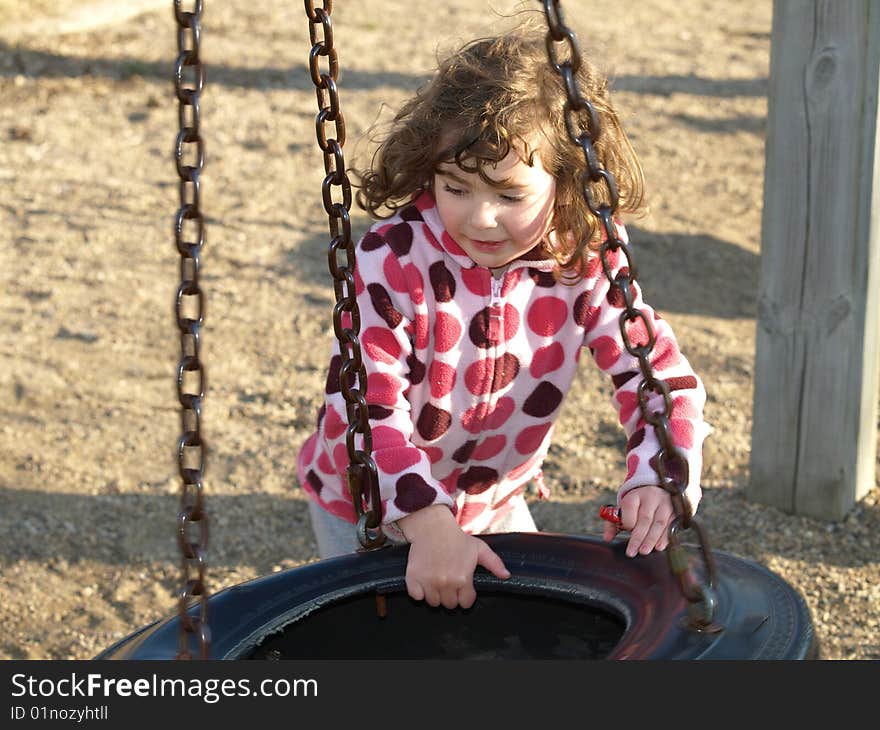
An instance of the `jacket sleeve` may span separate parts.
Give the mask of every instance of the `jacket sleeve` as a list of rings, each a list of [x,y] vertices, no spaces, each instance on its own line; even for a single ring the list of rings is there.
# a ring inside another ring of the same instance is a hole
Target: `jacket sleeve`
[[[405,221],[395,225],[384,222],[377,225],[360,240],[357,248],[355,286],[360,318],[360,344],[367,381],[366,399],[372,436],[372,457],[377,467],[382,504],[382,522],[388,532],[401,538],[393,523],[406,515],[433,504],[445,504],[455,511],[453,498],[432,474],[429,453],[411,443],[415,427],[407,392],[424,377],[424,367],[415,357],[416,326],[423,319],[418,316],[417,303],[423,299],[420,277],[412,267],[402,266],[399,240],[421,233]],[[333,454],[336,470],[343,475],[348,464],[344,425],[346,421],[345,402],[340,393],[329,399],[325,418],[337,423],[334,428],[329,420],[324,429],[328,451]],[[338,379],[340,357],[328,380],[329,391],[334,370]]]
[[[626,454],[627,474],[618,492],[618,500],[634,487],[660,484],[653,463],[660,446],[654,427],[645,422],[638,402],[637,389],[643,378],[637,358],[626,351],[619,321],[626,306],[621,291],[609,283],[598,260],[591,268],[591,275],[596,277],[584,341],[598,366],[611,377],[614,389],[613,402],[627,437]],[[695,513],[701,497],[702,442],[711,430],[702,418],[706,395],[703,384],[679,349],[676,339],[669,324],[644,302],[638,283],[632,286],[635,308],[640,309],[655,333],[655,342],[649,358],[655,376],[668,384],[672,408],[669,419],[670,431],[674,442],[688,463],[688,480],[685,495]],[[646,326],[639,318],[627,325],[627,334],[633,346],[647,343]],[[620,251],[608,255],[612,276],[626,272],[626,257]],[[661,411],[663,406],[661,394],[649,391],[648,406],[651,411]],[[622,241],[627,242],[625,229],[618,224]]]

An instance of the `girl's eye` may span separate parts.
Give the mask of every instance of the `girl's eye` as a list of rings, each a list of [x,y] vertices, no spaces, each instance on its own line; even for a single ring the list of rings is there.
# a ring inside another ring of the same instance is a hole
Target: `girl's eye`
[[[515,203],[520,202],[525,199],[525,196],[521,196],[501,194],[501,198],[506,202]]]
[[[461,189],[452,187],[448,184],[444,184],[444,190],[449,193],[456,196],[460,196],[465,194],[465,191]]]

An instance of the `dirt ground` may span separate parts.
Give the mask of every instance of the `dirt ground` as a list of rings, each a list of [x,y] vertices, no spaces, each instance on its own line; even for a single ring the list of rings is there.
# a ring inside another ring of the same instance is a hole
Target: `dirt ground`
[[[87,659],[137,628],[174,610],[179,571],[175,534],[179,413],[175,385],[178,339],[172,312],[179,271],[171,224],[179,201],[172,152],[178,121],[171,76],[177,46],[170,2],[0,1],[0,617],[0,659]],[[706,444],[701,517],[715,547],[765,564],[804,593],[826,659],[880,659],[880,491],[876,486],[841,523],[794,517],[747,500],[771,13],[771,1],[667,0],[621,4],[607,0],[565,0],[567,14],[583,45],[611,75],[618,102],[647,172],[651,212],[629,226],[646,298],[666,316],[710,393],[705,415],[716,429]],[[315,96],[305,66],[309,44],[302,3],[255,4],[206,1],[202,46],[209,73],[201,113],[207,153],[202,206],[208,218],[208,241],[202,269],[207,305],[202,349],[208,375],[203,428],[210,448],[206,486],[212,520],[209,578],[211,590],[317,559],[304,497],[295,480],[294,454],[314,420],[330,346],[333,293],[326,262],[327,224],[320,201],[321,162],[314,138]],[[519,3],[412,0],[338,2],[333,14],[342,70],[340,85],[349,138],[345,156],[350,163],[365,153],[358,136],[426,78],[436,52],[499,25]],[[608,399],[609,387],[587,360],[566,408],[546,469],[554,499],[533,504],[539,526],[553,532],[601,534],[596,512],[623,479],[623,437]],[[358,212],[356,234],[368,223]]]

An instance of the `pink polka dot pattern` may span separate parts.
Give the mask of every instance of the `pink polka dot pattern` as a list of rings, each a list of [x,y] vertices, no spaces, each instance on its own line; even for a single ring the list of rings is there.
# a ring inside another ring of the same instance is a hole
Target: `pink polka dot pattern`
[[[498,359],[488,358],[477,361],[467,368],[465,372],[465,380],[468,390],[475,395],[484,395],[490,392],[496,392],[508,386],[518,374],[520,366],[517,357],[510,353],[506,353]]]
[[[408,290],[408,283],[398,258],[394,254],[390,254],[385,258],[383,269],[387,285],[393,290],[400,293],[406,293]]]
[[[452,494],[458,489],[458,479],[462,472],[462,468],[457,468],[440,480],[440,482],[447,493]]]
[[[477,440],[473,439],[468,441],[453,452],[451,458],[458,463],[466,463],[470,458],[477,444]]]
[[[666,472],[667,476],[676,481],[683,482],[684,474],[681,463],[676,459],[668,460]],[[650,457],[648,461],[652,469],[656,470],[657,466],[656,454]]]
[[[380,362],[392,364],[398,360],[401,354],[401,348],[393,333],[389,329],[378,327],[369,327],[361,334],[361,344],[369,357]]]
[[[386,245],[384,238],[376,232],[371,231],[366,234],[361,241],[361,249],[365,252],[373,251],[381,248]]]
[[[367,288],[374,310],[385,322],[393,330],[403,319],[402,315],[394,309],[391,299],[386,289],[381,284],[371,283]]]
[[[438,462],[442,459],[444,455],[444,451],[442,449],[428,446],[422,449],[426,454],[430,462],[434,464]]]
[[[515,447],[518,452],[523,455],[532,453],[538,448],[551,428],[553,424],[549,422],[524,428],[517,436],[515,442]]]
[[[451,253],[458,256],[467,256],[464,251],[459,245],[448,233],[444,232],[442,235],[442,245]]]
[[[648,342],[647,330],[644,321],[640,318],[630,321],[626,321],[625,327],[630,343],[633,347],[640,347],[645,346]]]
[[[340,392],[341,390],[339,378],[342,364],[342,359],[340,355],[334,355],[331,359],[328,370],[328,373],[325,385],[325,393],[329,395]]]
[[[556,297],[546,296],[538,299],[532,304],[527,313],[527,321],[530,331],[542,336],[552,336],[558,332],[566,320],[568,313],[568,308],[564,301]]]
[[[411,226],[407,223],[401,223],[391,227],[385,232],[384,237],[396,257],[401,258],[408,254],[412,245],[413,239],[413,232]]]
[[[429,326],[429,321],[426,315],[417,314],[415,320],[415,339],[414,343],[416,348],[422,350],[428,346],[430,329]]]
[[[417,205],[410,205],[401,210],[401,218],[406,221],[422,221],[423,219],[420,211]]]
[[[461,426],[469,433],[479,433],[484,430],[494,431],[502,427],[513,414],[516,407],[513,398],[503,397],[493,406],[487,402],[480,403],[472,408],[468,408],[461,417]]]
[[[394,413],[393,409],[378,405],[379,404],[368,404],[368,415],[369,419],[375,421],[387,419]]]
[[[412,353],[407,356],[406,362],[409,367],[409,371],[407,378],[411,385],[418,385],[424,380],[426,372],[426,366]]]
[[[325,417],[324,428],[327,438],[334,439],[342,435],[345,431],[347,424],[332,405],[328,407]]]
[[[556,280],[552,272],[548,271],[544,271],[534,268],[529,268],[528,271],[529,275],[534,282],[536,286],[544,288],[553,288],[556,284]]]
[[[625,301],[622,290],[617,286],[613,286],[608,289],[607,300],[610,305],[615,308],[625,308]],[[629,274],[629,271],[627,267],[622,267],[617,276],[622,277]]]
[[[551,383],[547,381],[542,381],[529,396],[523,404],[523,412],[533,417],[542,418],[549,416],[561,403],[563,398],[562,392]]]
[[[653,427],[644,422],[635,393],[642,377],[636,359],[624,350],[618,322],[624,305],[620,290],[610,285],[597,256],[588,261],[585,278],[568,286],[553,275],[553,264],[536,248],[512,263],[500,280],[493,280],[488,269],[474,264],[444,229],[429,191],[375,226],[360,242],[354,283],[361,314],[360,338],[367,381],[367,407],[372,429],[372,451],[379,473],[384,520],[393,520],[431,504],[445,504],[465,531],[479,532],[496,524],[531,477],[540,482],[540,467],[566,392],[574,379],[580,354],[588,349],[614,386],[613,400],[626,435],[626,479],[622,489],[654,480],[650,459],[658,447]],[[345,483],[347,414],[339,383],[341,359],[335,344],[316,432],[304,445],[297,459],[297,474],[305,491],[326,510],[351,522],[355,517]],[[673,438],[687,459],[695,458],[694,481],[699,479],[699,449],[707,429],[701,420],[706,391],[678,350],[669,326],[642,300],[638,285],[632,286],[633,300],[655,327],[657,341],[650,358],[657,376],[666,380],[674,396],[669,421]],[[608,254],[611,277],[626,276],[626,258],[618,252]],[[641,319],[628,324],[629,339],[638,346],[648,336]],[[649,394],[649,407],[657,408],[658,394]]]
[[[578,316],[582,318],[582,321],[577,321],[577,323],[584,327],[587,332],[591,332],[597,324],[597,320],[601,311],[599,307],[591,306],[587,306]]]
[[[441,436],[449,429],[452,419],[449,412],[439,408],[431,403],[427,403],[422,408],[417,421],[417,429],[420,436],[426,441],[432,441],[437,439]]]
[[[507,297],[515,288],[519,281],[518,273],[512,273],[509,275],[505,275],[502,280],[501,297]]]
[[[335,468],[330,457],[326,452],[322,452],[317,461],[317,465],[320,471],[326,474],[331,474],[335,472]]]
[[[694,433],[691,421],[683,419],[671,418],[669,423],[674,442],[680,447],[684,449],[691,449],[693,446],[693,441]]]
[[[392,406],[396,404],[399,392],[399,383],[391,376],[384,373],[370,373],[367,378],[367,395],[369,402],[387,406]]]
[[[415,466],[422,459],[416,449],[396,449],[394,450],[378,451],[374,451],[373,456],[378,467],[384,472],[388,474],[395,474]]]
[[[466,524],[471,522],[474,520],[486,510],[487,506],[484,502],[471,502],[465,504],[460,513],[458,518],[459,524]]]
[[[611,368],[617,361],[621,353],[621,347],[616,340],[608,336],[603,336],[593,341],[590,345],[596,352],[595,358],[597,363],[600,368],[607,369]]]
[[[388,426],[380,425],[372,428],[373,448],[376,450],[406,447],[407,441],[404,435],[399,431]]]
[[[693,376],[685,376],[681,377],[675,377],[667,378],[666,381],[671,391],[686,389],[694,389],[698,387],[697,377]]]
[[[470,494],[479,494],[487,490],[498,480],[499,476],[498,471],[490,467],[478,466],[472,466],[463,473],[458,480],[458,488]]]
[[[394,501],[395,506],[403,512],[411,513],[428,506],[434,502],[436,491],[428,484],[423,477],[415,473],[410,473],[402,476],[396,481],[396,497]]]
[[[491,293],[491,276],[488,271],[479,267],[462,270],[461,274],[461,278],[467,290],[479,297],[488,297]]]
[[[403,268],[406,283],[412,302],[417,305],[425,303],[424,288],[424,281],[422,275],[414,265],[410,263]]]
[[[429,271],[429,277],[436,301],[441,302],[447,302],[452,300],[455,296],[456,286],[455,278],[442,261],[438,261],[430,266]]]
[[[423,225],[423,230],[424,240],[434,249],[438,251],[443,252],[443,247],[431,231],[429,225]]]
[[[689,398],[685,397],[672,398],[672,407],[671,418],[686,419],[694,419],[700,416],[699,410]]]
[[[501,316],[503,327],[500,333],[500,339],[494,340],[489,335],[491,319],[494,313],[492,307],[486,307],[476,314],[471,321],[469,329],[469,338],[474,345],[481,348],[487,348],[499,342],[509,342],[516,334],[519,329],[520,323],[519,312],[511,305],[506,305]]]
[[[302,447],[300,458],[305,463],[311,462],[314,456],[318,437],[314,432],[306,441]]]
[[[612,382],[615,390],[619,390],[622,386],[634,377],[640,374],[634,371],[627,371],[612,376]]]
[[[662,370],[676,366],[680,360],[680,355],[674,342],[667,339],[656,342],[650,358],[652,364],[655,370]]]
[[[494,407],[487,412],[484,423],[486,428],[490,430],[496,430],[501,428],[513,414],[515,410],[515,401],[509,397],[502,397],[496,403]]]
[[[340,474],[344,474],[350,462],[346,445],[343,443],[338,443],[333,449],[333,461],[335,465],[335,470]],[[333,472],[328,468],[327,473]]]
[[[508,439],[502,434],[490,436],[483,440],[473,452],[472,459],[478,461],[486,461],[498,455],[505,447]]]
[[[627,474],[625,479],[628,480],[632,478],[635,474],[638,468],[640,459],[636,453],[630,453],[626,460],[627,466]]]
[[[323,483],[314,470],[309,470],[306,478],[309,485],[313,488],[316,493],[320,494],[323,487]]]
[[[436,351],[441,353],[450,351],[457,345],[462,335],[462,325],[456,316],[448,312],[440,311],[436,313],[434,328],[434,346]]]
[[[438,360],[434,360],[431,365],[429,372],[429,377],[431,393],[432,397],[439,399],[452,392],[455,384],[457,372],[455,368],[448,364]]]
[[[638,408],[638,398],[636,392],[624,391],[617,391],[615,398],[620,404],[620,408],[619,421],[623,424],[629,421],[633,414]]]
[[[536,350],[529,369],[531,376],[536,379],[554,371],[561,367],[564,361],[564,349],[559,342],[554,342],[549,345]]]
[[[645,429],[642,427],[635,431],[632,435],[627,442],[627,452],[631,451],[639,446],[643,442],[645,434]]]

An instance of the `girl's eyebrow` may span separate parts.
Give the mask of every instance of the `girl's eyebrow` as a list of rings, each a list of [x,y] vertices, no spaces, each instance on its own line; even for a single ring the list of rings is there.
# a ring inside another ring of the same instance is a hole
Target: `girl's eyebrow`
[[[460,184],[465,185],[469,185],[468,181],[460,176],[450,169],[442,166],[437,168],[437,173],[445,177],[447,177]],[[493,183],[493,187],[506,190],[515,189],[526,189],[528,185],[508,180],[498,181]]]
[[[437,168],[437,173],[454,181],[464,185],[468,184],[467,180],[466,180],[451,170],[441,166]]]

